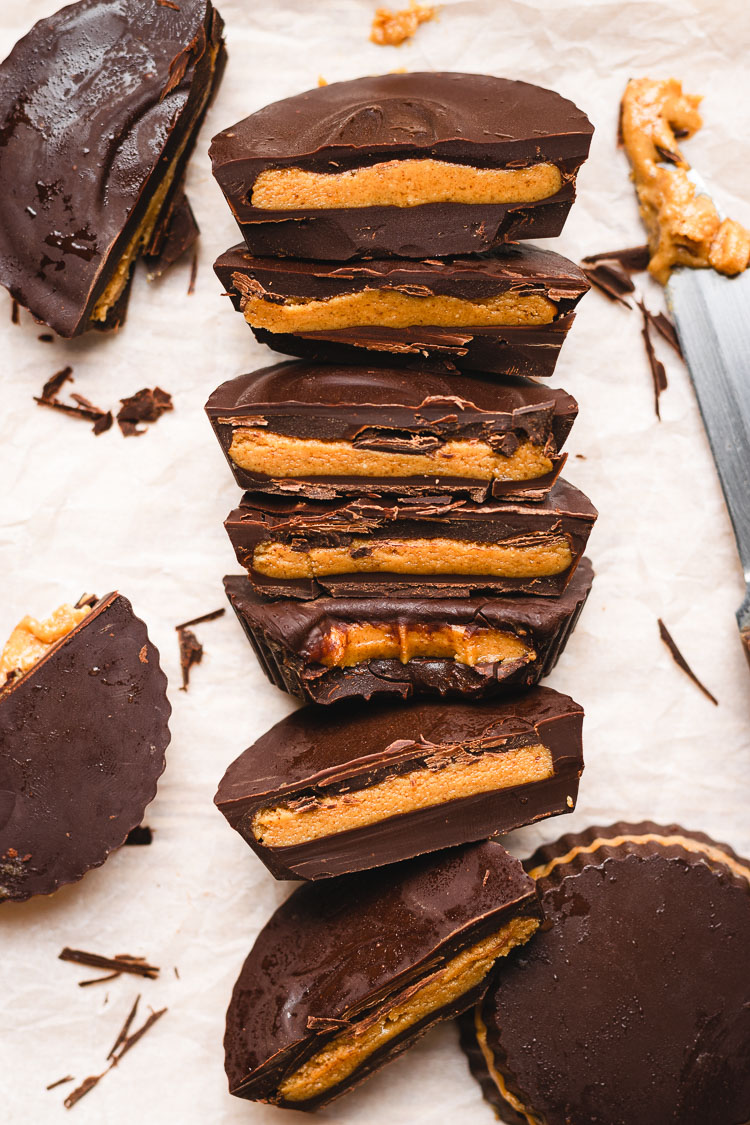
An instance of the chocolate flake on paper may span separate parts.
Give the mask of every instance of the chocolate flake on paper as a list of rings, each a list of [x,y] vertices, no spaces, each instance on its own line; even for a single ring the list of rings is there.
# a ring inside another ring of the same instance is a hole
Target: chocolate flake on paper
[[[685,659],[661,618],[658,621],[660,636],[662,640],[668,649],[674,661],[678,665],[700,690],[714,705],[718,706],[718,700],[700,680],[693,671]]]

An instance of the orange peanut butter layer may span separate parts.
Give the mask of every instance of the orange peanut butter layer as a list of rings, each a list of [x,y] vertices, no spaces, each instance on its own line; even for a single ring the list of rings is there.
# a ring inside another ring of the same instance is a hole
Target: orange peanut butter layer
[[[30,616],[25,616],[13,630],[0,655],[0,688],[7,680],[24,674],[45,655],[52,645],[72,631],[74,627],[82,621],[90,611],[90,606],[77,608],[65,603],[59,607],[46,619],[42,621]]]
[[[252,829],[255,839],[269,847],[292,846],[381,822],[387,819],[474,795],[547,780],[555,774],[550,749],[540,744],[494,752],[490,751],[475,755],[464,754],[462,758],[396,775],[362,789],[332,794],[319,794],[311,804],[296,809],[293,801],[262,809],[253,816]]]
[[[691,137],[703,125],[698,109],[701,97],[684,93],[680,82],[675,79],[657,81],[645,78],[631,80],[626,87],[621,106],[621,129],[623,142],[632,166],[632,176],[638,195],[641,215],[648,231],[651,256],[649,270],[658,281],[665,285],[674,266],[710,267],[726,275],[735,275],[745,270],[750,259],[750,231],[732,219],[721,219],[712,200],[698,191],[687,175],[690,166],[679,150],[677,137]]]
[[[311,546],[298,550],[280,542],[265,541],[255,548],[252,565],[259,574],[279,579],[312,578],[319,576],[355,573],[437,574],[476,575],[515,578],[543,577],[560,574],[571,566],[573,558],[569,542],[564,536],[543,535],[532,545],[468,541],[438,537],[426,539],[390,539],[376,540],[355,536],[347,546]]]
[[[389,161],[334,173],[311,172],[300,168],[266,169],[258,175],[253,185],[251,203],[253,207],[264,210],[307,210],[393,206],[405,208],[435,203],[480,204],[497,204],[537,202],[555,195],[563,184],[561,172],[556,165],[544,161],[521,168],[482,168],[428,158]]]
[[[480,983],[488,973],[497,959],[508,954],[515,947],[526,942],[540,925],[537,918],[517,917],[496,932],[459,953],[416,989],[407,990],[373,1021],[362,1020],[336,1037],[284,1080],[279,1087],[280,1094],[288,1102],[303,1102],[347,1080],[366,1059],[393,1039],[438,1010],[453,1003]]]
[[[403,664],[414,658],[450,659],[473,668],[479,664],[534,659],[536,654],[531,646],[513,633],[476,625],[449,625],[435,626],[388,623],[353,622],[333,624],[326,632],[312,655],[315,660],[327,667],[350,667],[369,660],[397,659]]]
[[[478,440],[450,441],[427,453],[396,453],[356,448],[351,442],[296,438],[251,427],[239,427],[233,433],[229,456],[238,467],[279,479],[312,476],[408,477],[418,475],[438,475],[483,480],[526,481],[552,472],[553,464],[543,448],[525,440],[511,455],[497,453],[486,443]]]
[[[246,321],[252,326],[273,332],[292,333],[375,325],[381,327],[404,328],[416,325],[451,327],[542,325],[552,323],[557,313],[557,305],[543,294],[520,295],[512,291],[485,298],[471,300],[443,295],[417,296],[391,289],[369,289],[324,299],[304,298],[285,298],[283,302],[265,300],[262,296],[250,294],[242,299],[242,310]]]
[[[419,4],[413,0],[408,8],[395,11],[385,7],[376,9],[371,28],[370,41],[380,46],[399,46],[408,39],[412,38],[421,24],[433,20],[437,13],[437,7]]]

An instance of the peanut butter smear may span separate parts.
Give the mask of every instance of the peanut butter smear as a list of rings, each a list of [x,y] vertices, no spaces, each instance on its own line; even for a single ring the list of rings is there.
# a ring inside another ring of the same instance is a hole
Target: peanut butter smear
[[[304,476],[410,477],[415,475],[444,476],[484,480],[522,481],[534,479],[550,472],[554,465],[544,449],[527,441],[522,443],[509,455],[494,452],[488,444],[478,440],[450,441],[427,453],[397,453],[357,448],[351,442],[296,438],[249,427],[241,427],[234,432],[229,452],[230,459],[242,469],[265,474],[276,479],[286,479]]]
[[[56,609],[47,619],[42,621],[30,616],[25,616],[13,630],[0,655],[0,689],[10,680],[24,674],[45,655],[52,645],[67,635],[78,624],[83,620],[90,611],[90,606],[76,608],[66,603]]]
[[[405,41],[412,38],[420,24],[431,21],[435,18],[437,10],[434,6],[421,5],[412,0],[409,8],[396,11],[383,7],[376,10],[371,29],[370,40],[377,45],[384,46],[399,46]]]
[[[251,198],[252,207],[267,210],[292,210],[354,208],[385,206],[409,207],[432,203],[495,204],[519,202],[536,202],[555,194],[562,187],[562,175],[555,164],[540,163],[521,168],[477,168],[467,165],[432,159],[409,158],[392,160],[335,173],[319,173],[297,168],[269,169],[260,173],[254,182]]]
[[[750,259],[750,231],[734,220],[721,220],[713,201],[699,192],[687,176],[690,166],[679,150],[677,137],[691,137],[703,124],[698,108],[701,97],[684,93],[677,79],[659,80],[632,79],[626,87],[621,106],[621,129],[624,146],[632,166],[632,176],[638,195],[641,215],[647,228],[651,255],[649,270],[661,284],[666,284],[674,267],[712,268],[725,275],[733,276],[745,270]]]
[[[536,325],[552,323],[558,307],[542,293],[521,295],[512,292],[471,300],[443,295],[417,296],[386,288],[370,289],[325,299],[289,298],[281,302],[250,294],[242,300],[243,315],[251,326],[273,332],[292,333],[369,326],[401,328],[422,325],[449,327]]]
[[[268,847],[293,846],[374,824],[391,818],[478,794],[541,782],[555,776],[551,751],[540,743],[501,751],[474,754],[464,753],[462,758],[441,762],[388,778],[364,788],[336,793],[322,793],[302,808],[296,808],[294,801],[258,810],[252,821],[253,836]]]
[[[534,545],[518,545],[511,542],[486,543],[438,537],[427,539],[376,539],[354,537],[348,546],[311,546],[298,550],[281,542],[263,541],[254,551],[252,566],[262,575],[282,579],[314,578],[318,576],[365,573],[486,575],[523,578],[550,576],[560,574],[571,566],[573,558],[567,537],[543,534]]]
[[[351,667],[370,660],[397,659],[403,664],[414,658],[450,659],[470,667],[480,664],[520,660],[528,662],[536,656],[532,647],[513,633],[475,625],[409,625],[394,623],[351,622],[333,624],[319,640],[311,654],[311,658],[327,667]]]
[[[279,1091],[284,1100],[290,1102],[305,1102],[343,1082],[371,1055],[390,1041],[433,1013],[453,1003],[481,982],[499,958],[507,955],[513,948],[526,942],[540,925],[537,918],[518,917],[510,921],[496,933],[461,951],[441,969],[430,975],[422,986],[414,991],[407,989],[405,997],[383,1005],[377,1019],[364,1018],[340,1034],[282,1081]]]

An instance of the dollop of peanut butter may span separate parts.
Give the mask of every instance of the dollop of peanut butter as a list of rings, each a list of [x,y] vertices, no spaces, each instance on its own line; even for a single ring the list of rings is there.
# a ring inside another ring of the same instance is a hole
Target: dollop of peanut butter
[[[435,6],[417,4],[412,0],[409,8],[396,11],[383,7],[376,10],[371,29],[370,40],[377,45],[386,46],[399,46],[414,35],[420,24],[433,20],[436,14]]]
[[[74,627],[82,621],[90,611],[91,606],[75,607],[66,603],[57,608],[46,620],[41,621],[28,615],[23,618],[13,630],[0,655],[0,690],[10,680],[24,674],[45,655],[52,645],[72,631]]]
[[[673,267],[712,268],[731,277],[745,270],[750,259],[750,232],[735,220],[721,219],[713,202],[708,196],[699,193],[687,175],[690,166],[679,151],[678,138],[691,137],[703,124],[698,108],[701,98],[683,92],[681,83],[677,79],[655,80],[644,78],[630,80],[623,96],[621,110],[622,139],[633,169],[632,176],[638,195],[641,215],[647,228],[651,255],[649,270],[659,282],[666,285]]]

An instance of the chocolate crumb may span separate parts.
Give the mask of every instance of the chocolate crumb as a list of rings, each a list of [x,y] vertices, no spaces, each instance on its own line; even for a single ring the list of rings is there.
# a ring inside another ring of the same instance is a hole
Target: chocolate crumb
[[[45,1087],[48,1091],[53,1089],[63,1084],[70,1082],[74,1080],[74,1076],[69,1075],[55,1081],[51,1083]]]
[[[654,314],[648,311],[648,316],[652,326],[656,329],[666,342],[673,348],[680,358],[684,358],[677,334],[675,326],[671,320],[665,313],[661,312]]]
[[[139,436],[146,432],[145,428],[139,427],[138,423],[154,423],[165,413],[174,409],[171,395],[157,386],[153,389],[143,388],[131,396],[120,400],[121,406],[117,414],[117,421],[123,436]]]
[[[667,380],[666,371],[663,364],[656,356],[650,331],[652,315],[640,299],[637,304],[642,313],[643,321],[641,333],[643,338],[652,377],[655,410],[657,418],[661,421],[660,408],[660,395],[667,387]]]
[[[655,148],[662,160],[663,161],[670,164],[677,165],[682,163],[680,155],[669,149],[658,144],[655,144]]]
[[[97,595],[84,593],[78,600],[75,605],[76,610],[86,606],[93,607],[98,600]]]
[[[38,336],[38,340],[42,342],[49,343],[54,343],[54,336],[50,333],[43,333]]]
[[[20,322],[20,307],[18,301],[13,298],[11,308],[11,323],[17,326]]]
[[[187,293],[188,296],[192,296],[195,291],[198,266],[198,252],[195,250],[192,257],[191,268]]]
[[[58,956],[60,960],[72,962],[90,967],[111,970],[117,974],[124,973],[131,973],[151,979],[155,979],[159,972],[159,968],[148,964],[144,958],[127,955],[118,955],[114,958],[107,957],[65,947]]]
[[[176,11],[180,11],[179,6],[172,0],[156,0],[156,3],[160,6],[170,8]]]
[[[177,966],[174,966],[173,969],[176,979],[181,979],[180,976]]]
[[[48,381],[44,384],[40,397],[45,401],[53,401],[66,381],[72,380],[73,369],[70,365],[52,375]]]
[[[682,654],[661,618],[659,618],[658,622],[660,637],[668,649],[674,661],[678,665],[700,690],[714,705],[718,706],[718,700],[700,680],[692,670]]]
[[[142,825],[133,829],[128,835],[125,841],[125,846],[141,846],[150,845],[153,840],[153,830],[147,826]]]

